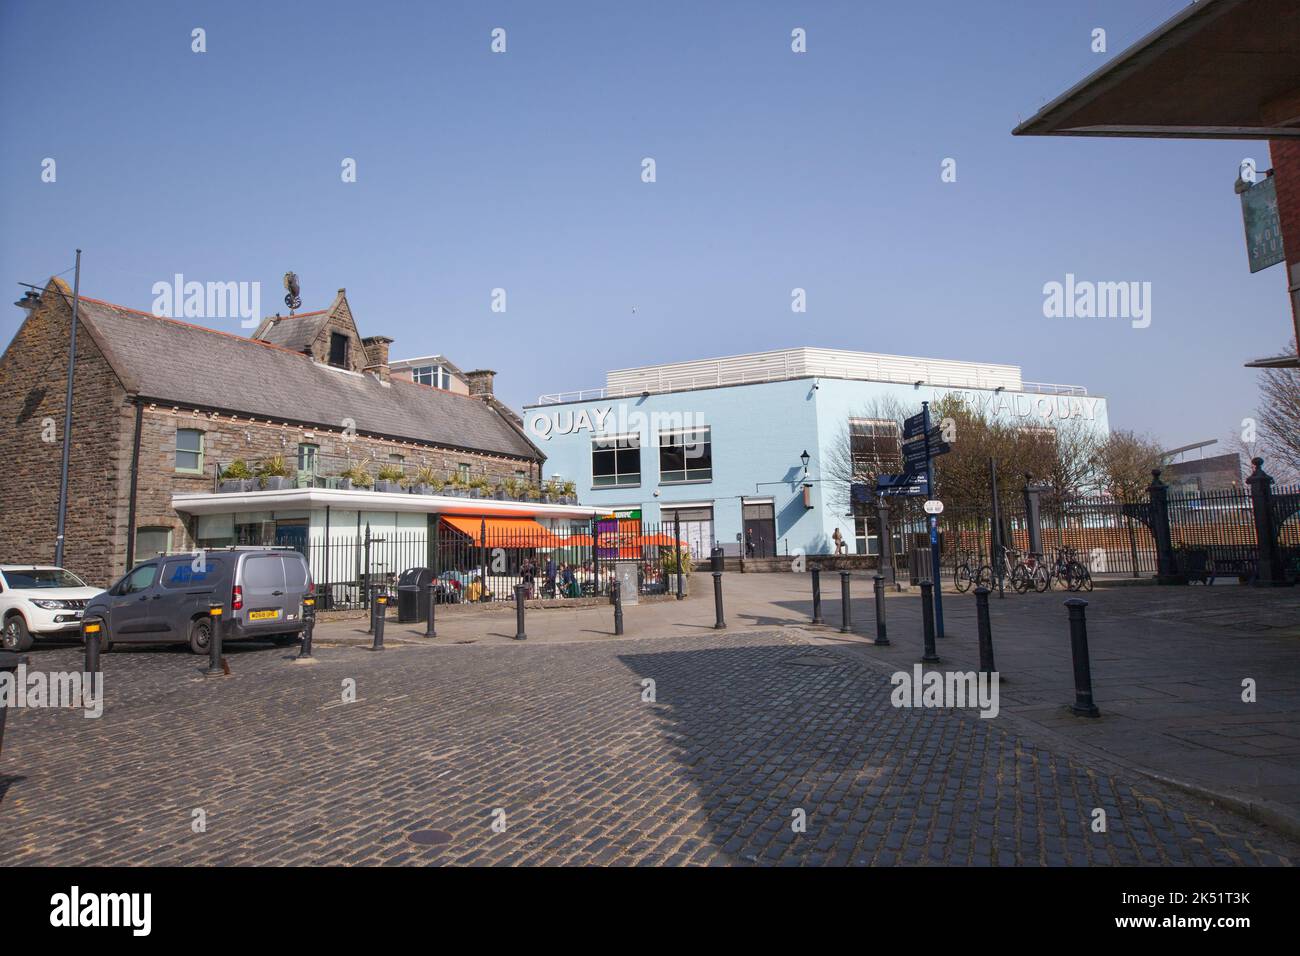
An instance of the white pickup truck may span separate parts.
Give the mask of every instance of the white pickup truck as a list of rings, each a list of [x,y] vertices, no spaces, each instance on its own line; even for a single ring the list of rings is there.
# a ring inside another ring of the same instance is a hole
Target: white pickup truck
[[[71,636],[79,634],[83,611],[89,599],[102,592],[102,588],[91,587],[70,572],[54,566],[0,565],[0,650],[21,652],[30,649],[35,636]]]

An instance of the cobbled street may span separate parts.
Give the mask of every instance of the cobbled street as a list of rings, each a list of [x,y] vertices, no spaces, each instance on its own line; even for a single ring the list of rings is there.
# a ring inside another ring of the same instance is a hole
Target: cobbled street
[[[291,663],[295,650],[258,645],[229,647],[230,678],[204,680],[201,660],[179,649],[116,650],[105,657],[107,707],[101,720],[68,710],[11,710],[0,768],[0,858],[11,864],[608,864],[614,865],[1025,864],[1287,864],[1300,858],[1300,846],[1282,834],[1141,777],[1051,750],[971,711],[893,708],[888,676],[841,649],[815,645],[794,627],[717,633],[705,627],[685,636],[543,644],[398,645],[378,654],[360,647],[322,646],[314,666]],[[69,646],[32,655],[33,668],[77,670],[81,652]],[[1106,833],[1090,828],[1095,807],[1106,811]],[[343,702],[347,681],[355,680],[356,700]],[[807,832],[791,827],[801,809]]]

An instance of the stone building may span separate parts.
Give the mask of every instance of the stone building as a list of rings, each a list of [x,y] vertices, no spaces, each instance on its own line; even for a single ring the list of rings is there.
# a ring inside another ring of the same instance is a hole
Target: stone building
[[[94,584],[107,585],[141,556],[204,545],[280,543],[303,547],[323,495],[331,497],[336,526],[343,510],[358,526],[374,512],[421,521],[438,510],[454,510],[459,501],[426,494],[415,508],[410,496],[349,489],[338,474],[356,465],[373,474],[385,466],[410,476],[421,466],[453,480],[539,482],[544,456],[524,434],[518,416],[494,398],[492,371],[465,372],[468,396],[389,374],[389,337],[360,335],[342,288],[327,310],[266,319],[249,338],[80,297],[64,565]],[[0,562],[52,562],[54,554],[72,294],[66,283],[56,278],[18,303],[29,312],[0,362]],[[237,459],[252,467],[270,463],[286,475],[275,492],[255,487],[223,509],[212,506],[219,478]],[[496,501],[475,512],[509,512]]]

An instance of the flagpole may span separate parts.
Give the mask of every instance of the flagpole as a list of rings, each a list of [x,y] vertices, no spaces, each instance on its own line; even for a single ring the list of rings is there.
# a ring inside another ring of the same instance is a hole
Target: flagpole
[[[77,350],[77,336],[81,250],[77,248],[72,312],[66,391],[65,399],[61,470],[54,563],[59,567],[63,566],[67,502],[68,494],[68,477],[72,429],[74,373]]]

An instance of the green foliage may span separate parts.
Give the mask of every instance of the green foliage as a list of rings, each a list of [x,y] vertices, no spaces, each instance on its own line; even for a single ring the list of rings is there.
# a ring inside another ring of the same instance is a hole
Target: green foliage
[[[257,469],[257,474],[261,477],[277,477],[284,478],[291,477],[284,456],[277,454],[261,462]]]
[[[234,460],[228,464],[221,474],[221,479],[232,480],[253,479],[256,475],[243,458]]]

